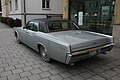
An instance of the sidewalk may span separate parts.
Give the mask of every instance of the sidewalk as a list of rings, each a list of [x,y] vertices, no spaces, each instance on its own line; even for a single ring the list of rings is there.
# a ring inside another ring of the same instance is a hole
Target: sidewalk
[[[2,43],[6,41],[10,41],[13,40],[11,41],[15,40],[14,34],[13,33],[13,29],[6,25],[7,24],[0,23],[0,42],[2,42]]]
[[[51,63],[47,63],[42,60],[39,54],[30,48],[23,44],[18,44],[15,39],[13,31],[13,29],[5,25],[0,23],[0,80],[120,80],[120,48],[116,47],[113,48],[112,51],[108,52],[107,56],[102,54],[83,61],[76,62],[74,66],[65,65],[65,64],[55,61],[54,61]]]
[[[10,27],[8,26],[7,25],[0,22],[0,29],[5,29]]]

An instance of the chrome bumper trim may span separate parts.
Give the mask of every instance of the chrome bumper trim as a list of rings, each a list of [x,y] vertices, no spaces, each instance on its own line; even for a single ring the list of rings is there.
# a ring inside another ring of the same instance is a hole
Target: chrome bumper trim
[[[72,53],[72,56],[80,55],[81,54],[93,51],[97,50],[108,47],[113,46],[114,46],[114,43],[110,44],[109,44],[98,47],[89,49],[84,50]]]

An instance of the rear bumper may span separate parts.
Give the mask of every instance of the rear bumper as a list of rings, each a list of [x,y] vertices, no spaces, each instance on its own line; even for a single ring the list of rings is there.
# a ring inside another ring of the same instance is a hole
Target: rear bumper
[[[78,61],[83,60],[87,58],[89,58],[95,55],[97,55],[103,53],[104,53],[111,50],[113,48],[114,44],[112,43],[113,44],[109,44],[97,47],[83,50],[71,53],[72,54],[67,54],[66,60],[66,64],[70,64],[69,63]],[[91,56],[91,52],[94,52],[92,51],[96,51],[96,54],[92,54]]]

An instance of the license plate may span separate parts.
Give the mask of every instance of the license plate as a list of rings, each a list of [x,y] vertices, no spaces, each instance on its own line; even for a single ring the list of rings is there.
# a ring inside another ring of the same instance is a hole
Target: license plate
[[[90,52],[90,57],[96,55],[96,54],[100,54],[101,50],[102,49],[97,49],[99,50],[94,50]]]

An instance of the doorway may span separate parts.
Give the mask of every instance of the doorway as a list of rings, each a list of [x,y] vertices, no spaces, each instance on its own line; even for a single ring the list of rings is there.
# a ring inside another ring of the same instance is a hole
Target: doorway
[[[113,23],[114,12],[115,4],[115,0],[69,0],[69,9],[70,7],[69,14],[69,19],[72,20],[79,25],[80,28],[84,30],[92,31],[100,33],[109,34],[107,35],[112,35]]]

